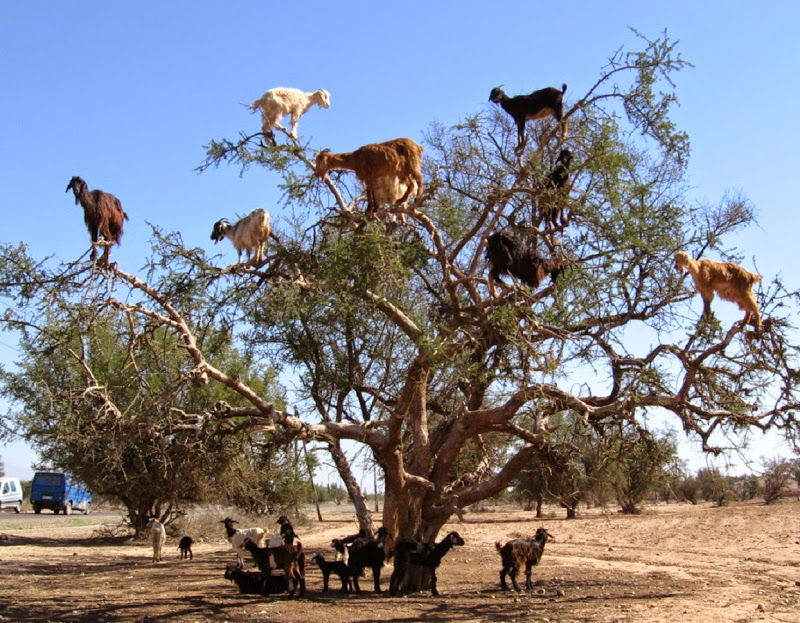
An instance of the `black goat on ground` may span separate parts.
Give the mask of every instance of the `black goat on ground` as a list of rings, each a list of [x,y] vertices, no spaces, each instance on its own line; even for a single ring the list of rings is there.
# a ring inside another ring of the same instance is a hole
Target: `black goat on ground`
[[[329,578],[332,573],[336,574],[341,579],[342,585],[340,592],[345,593],[352,590],[352,583],[349,576],[348,565],[342,561],[326,561],[322,554],[317,554],[311,560],[318,565],[323,575],[323,592],[327,592],[329,587]]]
[[[356,592],[361,592],[358,579],[363,573],[366,567],[372,568],[375,592],[382,592],[380,585],[380,575],[386,556],[384,547],[386,540],[390,536],[386,527],[380,527],[377,532],[376,538],[365,537],[355,539],[350,546],[348,565],[348,574],[351,578]]]
[[[554,283],[563,271],[564,263],[561,259],[545,259],[540,257],[535,250],[522,243],[510,235],[500,232],[496,232],[487,237],[486,257],[490,267],[488,279],[488,285],[491,296],[496,298],[495,282],[503,283],[501,275],[506,274],[513,275],[535,290],[548,274]]]
[[[569,180],[570,170],[573,155],[570,149],[563,149],[559,154],[555,165],[542,184],[542,193],[539,198],[539,221],[536,227],[542,220],[551,227],[566,226],[570,223],[566,210],[567,184]]]
[[[305,580],[300,568],[298,560],[302,553],[302,544],[292,545],[285,544],[279,547],[268,547],[262,548],[257,546],[252,539],[248,538],[244,540],[244,546],[251,554],[264,578],[263,587],[263,594],[267,595],[271,592],[269,579],[273,570],[282,568],[287,580],[287,585],[291,581],[292,585],[288,595],[293,596],[296,589],[300,587],[299,597],[303,597],[305,590]]]
[[[183,536],[179,542],[178,548],[180,551],[180,559],[184,559],[186,558],[193,559],[193,555],[191,547],[194,542],[191,536]]]
[[[123,233],[123,222],[129,218],[124,211],[119,200],[114,195],[98,190],[89,191],[86,182],[78,176],[73,176],[70,181],[65,192],[72,189],[75,197],[75,203],[82,205],[84,212],[84,220],[90,236],[92,245],[91,258],[94,263],[97,257],[96,245],[102,240],[105,246],[102,263],[108,265],[110,254],[110,245],[119,244]]]
[[[226,568],[224,577],[237,585],[241,594],[253,594],[260,595],[264,594],[264,577],[261,571],[247,572],[237,563],[229,563]],[[268,580],[269,586],[269,593],[275,593],[286,592],[288,589],[288,584],[284,575],[271,575]]]
[[[500,87],[495,87],[490,94],[489,101],[500,105],[515,121],[518,133],[518,143],[515,152],[519,156],[525,148],[525,122],[528,120],[541,119],[552,115],[561,124],[563,116],[563,96],[567,88],[567,84],[563,84],[561,91],[552,87],[547,87],[533,92],[527,95],[521,95],[509,98]],[[562,128],[562,141],[566,139],[567,131],[567,122],[564,120]]]
[[[390,582],[390,594],[393,596],[401,593],[406,585],[409,571],[411,565],[417,565],[429,568],[431,575],[431,592],[433,596],[438,596],[436,569],[439,567],[443,558],[452,547],[464,545],[464,541],[457,532],[453,531],[448,534],[438,543],[434,545],[424,543],[411,539],[402,539],[394,547],[394,569]]]
[[[531,575],[532,566],[537,566],[544,552],[546,541],[555,539],[544,527],[538,528],[533,539],[518,539],[510,541],[503,545],[497,541],[495,546],[501,556],[503,566],[500,574],[501,590],[508,590],[505,578],[508,573],[515,591],[521,591],[516,578],[520,569],[525,565],[526,581],[525,586],[527,590],[532,589]]]

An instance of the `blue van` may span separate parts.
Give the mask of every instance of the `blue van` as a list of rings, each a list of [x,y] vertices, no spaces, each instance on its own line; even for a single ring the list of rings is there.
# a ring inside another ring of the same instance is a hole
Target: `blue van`
[[[71,514],[73,510],[79,510],[89,514],[92,500],[91,495],[83,485],[67,474],[59,472],[35,472],[31,487],[30,499],[34,512],[38,514],[43,509],[52,509],[56,515],[60,511],[66,514]]]

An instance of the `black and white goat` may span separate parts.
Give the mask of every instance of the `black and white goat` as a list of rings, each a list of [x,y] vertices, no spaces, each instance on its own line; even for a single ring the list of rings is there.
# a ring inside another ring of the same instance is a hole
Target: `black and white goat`
[[[377,530],[376,538],[364,537],[355,539],[349,547],[348,573],[351,578],[356,592],[361,593],[358,579],[367,567],[372,569],[375,592],[382,592],[380,585],[380,577],[382,568],[386,558],[385,548],[386,540],[390,535],[386,527],[382,527]]]
[[[327,592],[329,587],[329,578],[332,573],[337,575],[340,578],[342,585],[340,592],[345,593],[352,590],[352,582],[349,575],[348,565],[344,562],[339,560],[335,561],[326,561],[322,554],[317,554],[311,559],[320,569],[323,575],[323,592]]]
[[[291,582],[288,595],[293,596],[299,585],[299,597],[303,597],[305,592],[305,580],[299,564],[299,559],[303,552],[302,545],[299,541],[294,545],[285,544],[278,547],[268,547],[262,548],[255,544],[253,540],[246,538],[243,546],[252,556],[257,566],[265,578],[263,594],[267,595],[271,592],[269,579],[272,575],[272,571],[278,569],[282,570],[287,579],[287,583]]]
[[[256,527],[245,529],[238,529],[234,528],[234,524],[239,522],[230,518],[226,518],[220,522],[225,525],[226,537],[231,544],[232,548],[236,551],[239,564],[243,566],[245,549],[244,546],[245,540],[249,538],[259,545],[263,545],[265,532],[262,528]]]
[[[406,585],[409,571],[412,564],[428,568],[431,574],[431,592],[433,596],[439,596],[436,571],[445,555],[449,552],[452,547],[464,545],[464,540],[457,532],[453,531],[448,534],[437,544],[427,544],[411,539],[402,539],[395,544],[394,553],[394,569],[390,582],[390,592],[392,596],[402,593]]]
[[[368,537],[367,530],[361,529],[358,533],[341,538],[333,538],[330,545],[336,550],[336,560],[340,560],[347,564],[349,557],[349,547],[356,539]]]
[[[248,215],[240,219],[233,225],[226,219],[221,219],[215,223],[210,237],[216,243],[227,237],[231,240],[238,254],[238,263],[242,264],[242,253],[246,252],[249,265],[260,266],[263,262],[264,256],[271,230],[271,221],[269,213],[261,208],[257,208]]]
[[[547,87],[533,92],[527,95],[521,95],[509,98],[500,87],[495,87],[490,94],[489,101],[500,105],[515,121],[518,133],[518,143],[515,151],[517,155],[521,154],[525,147],[525,121],[530,120],[541,119],[550,116],[554,117],[562,126],[562,141],[566,139],[568,127],[567,121],[563,121],[563,96],[567,88],[567,84],[563,84],[561,91],[553,87]]]
[[[538,288],[542,281],[549,275],[554,283],[564,270],[564,262],[559,259],[545,259],[539,256],[535,250],[514,237],[502,232],[496,232],[487,237],[487,245],[485,253],[490,267],[488,278],[488,285],[491,296],[496,298],[495,282],[503,283],[501,275],[508,274],[516,277],[533,289]]]
[[[514,588],[517,592],[521,590],[516,578],[523,565],[525,566],[526,580],[525,588],[528,590],[532,589],[531,574],[532,567],[538,565],[544,552],[546,541],[555,539],[545,528],[541,527],[536,531],[534,538],[529,540],[523,539],[512,540],[503,545],[499,542],[495,543],[496,550],[500,553],[503,567],[500,573],[501,590],[508,590],[505,577],[509,575]]]

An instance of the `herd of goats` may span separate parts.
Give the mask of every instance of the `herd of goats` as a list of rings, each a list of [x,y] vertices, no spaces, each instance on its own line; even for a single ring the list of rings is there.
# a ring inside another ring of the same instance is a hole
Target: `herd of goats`
[[[422,147],[411,139],[399,138],[384,142],[365,145],[351,152],[333,153],[326,149],[316,155],[315,174],[324,180],[330,170],[352,170],[364,187],[367,215],[388,214],[380,211],[387,206],[404,222],[405,214],[414,212],[423,200]],[[675,255],[675,270],[690,273],[704,303],[703,317],[711,316],[710,305],[715,292],[723,299],[734,302],[746,313],[742,325],[753,324],[759,332],[762,326],[758,304],[752,286],[762,278],[733,263],[693,258],[683,251]],[[515,277],[535,291],[548,275],[554,282],[566,266],[559,258],[543,259],[535,248],[511,232],[495,231],[486,237],[485,253],[489,268],[487,284],[490,295],[496,299],[496,283],[502,284],[502,275]],[[69,182],[66,191],[73,190],[76,203],[82,205],[92,244],[91,260],[97,261],[97,246],[104,246],[103,265],[108,265],[111,246],[120,242],[124,221],[128,219],[119,200],[112,194],[98,190],[90,190],[82,178],[75,176]],[[526,145],[525,126],[527,121],[552,117],[562,126],[561,145],[567,140],[568,123],[564,115],[563,98],[567,88],[565,83],[561,89],[547,87],[526,95],[509,97],[498,87],[492,89],[489,100],[501,106],[513,119],[517,128],[516,155],[520,157]],[[251,111],[261,111],[263,136],[275,146],[275,129],[286,131],[279,120],[291,114],[290,138],[297,140],[297,121],[313,104],[326,109],[330,106],[330,94],[324,89],[309,93],[293,88],[272,88],[251,104]],[[248,264],[261,267],[271,230],[270,214],[259,208],[232,224],[224,218],[214,224],[211,238],[216,242],[228,237],[237,251],[239,265],[245,252]],[[569,223],[566,205],[570,187],[570,170],[573,158],[572,150],[563,148],[552,169],[541,183],[536,228],[543,222],[551,227],[566,227]],[[416,201],[409,205],[412,194]]]
[[[446,554],[455,546],[466,544],[457,532],[451,531],[438,543],[426,543],[406,538],[394,541],[386,528],[381,526],[373,537],[362,529],[356,534],[332,540],[331,545],[335,552],[335,560],[327,561],[323,554],[317,554],[310,559],[320,568],[323,579],[323,592],[328,592],[330,575],[336,575],[341,583],[340,593],[360,592],[359,579],[367,568],[371,569],[376,593],[383,592],[380,586],[381,573],[385,562],[393,558],[393,570],[388,587],[392,596],[403,594],[412,566],[423,567],[430,573],[430,589],[433,596],[439,596],[436,571]],[[305,553],[290,521],[285,515],[277,519],[281,533],[268,539],[263,528],[236,529],[236,520],[227,517],[223,521],[226,537],[237,555],[237,562],[228,564],[223,577],[234,583],[242,594],[267,595],[288,592],[289,596],[303,597],[305,593]],[[510,578],[514,590],[521,591],[516,577],[524,566],[526,576],[525,589],[532,590],[532,567],[538,565],[548,541],[555,538],[542,526],[531,539],[518,539],[494,544],[501,558],[500,582],[502,590],[508,590],[506,577]],[[165,526],[153,517],[148,524],[153,550],[153,562],[161,562],[166,533]],[[181,559],[193,559],[192,545],[195,541],[189,536],[182,536],[178,546]],[[244,570],[248,552],[259,571]]]

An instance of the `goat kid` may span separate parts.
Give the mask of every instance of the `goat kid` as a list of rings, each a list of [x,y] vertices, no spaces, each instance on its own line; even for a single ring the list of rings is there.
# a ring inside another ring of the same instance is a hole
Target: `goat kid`
[[[191,547],[195,542],[191,537],[187,535],[182,537],[179,542],[178,547],[180,551],[179,555],[181,560],[186,558],[193,559],[193,553]]]
[[[543,554],[546,542],[555,539],[544,527],[538,528],[533,539],[518,539],[510,541],[503,545],[499,542],[495,542],[495,546],[500,555],[503,565],[500,574],[501,590],[508,590],[505,577],[509,575],[514,588],[517,592],[521,590],[516,578],[521,568],[525,565],[526,582],[524,587],[528,590],[532,590],[532,567],[538,565]]]
[[[263,262],[264,256],[271,230],[271,221],[269,213],[261,208],[257,208],[248,215],[238,220],[235,224],[231,225],[227,219],[221,219],[215,223],[210,237],[216,244],[224,238],[230,239],[238,254],[238,264],[242,264],[242,253],[246,252],[249,265],[260,266]]]
[[[554,117],[562,126],[561,141],[567,140],[568,124],[564,120],[562,124],[563,114],[563,96],[567,88],[567,84],[563,84],[561,91],[552,87],[543,88],[526,95],[521,95],[509,98],[500,87],[495,87],[490,93],[489,101],[500,105],[513,119],[517,127],[518,140],[515,152],[518,156],[523,152],[526,144],[525,133],[525,121],[540,119],[550,116]]]
[[[524,283],[533,289],[537,289],[542,281],[549,275],[554,284],[564,270],[564,262],[559,259],[545,259],[540,257],[535,250],[522,243],[510,235],[500,232],[495,232],[488,237],[485,254],[490,267],[488,279],[488,285],[491,296],[496,299],[495,281],[503,284],[501,275],[507,274],[518,278]]]
[[[262,130],[265,136],[275,145],[276,144],[273,127],[285,132],[285,127],[280,124],[280,120],[287,115],[291,114],[291,126],[290,135],[292,139],[297,140],[297,125],[300,117],[313,105],[317,105],[322,108],[330,108],[330,93],[324,89],[320,89],[314,92],[305,92],[295,88],[278,87],[266,91],[261,98],[254,100],[250,107],[253,112],[260,110],[262,115]]]
[[[739,265],[729,262],[719,262],[706,259],[696,260],[682,250],[675,255],[675,267],[678,272],[689,272],[694,282],[696,290],[700,293],[704,303],[703,316],[711,317],[711,303],[715,292],[724,300],[737,303],[740,309],[746,311],[742,325],[753,324],[759,332],[762,328],[762,324],[759,309],[752,287],[763,278],[759,275],[751,273]]]
[[[349,557],[349,551],[350,545],[357,539],[362,538],[369,538],[366,529],[361,529],[357,534],[349,535],[340,539],[336,538],[332,539],[331,546],[336,550],[336,560],[340,560],[347,564]]]
[[[329,588],[329,578],[332,573],[336,574],[341,581],[342,585],[340,592],[344,593],[352,591],[352,582],[349,576],[348,565],[344,562],[339,560],[335,561],[326,561],[322,554],[317,554],[311,559],[320,569],[323,575],[323,592],[327,592]]]
[[[430,587],[432,596],[438,596],[437,579],[436,570],[441,563],[444,556],[449,552],[452,547],[464,545],[464,540],[457,532],[453,531],[448,534],[438,543],[434,545],[424,543],[411,539],[401,539],[394,547],[394,569],[390,581],[390,594],[394,596],[401,593],[406,586],[411,565],[416,565],[426,567],[431,575]]]

